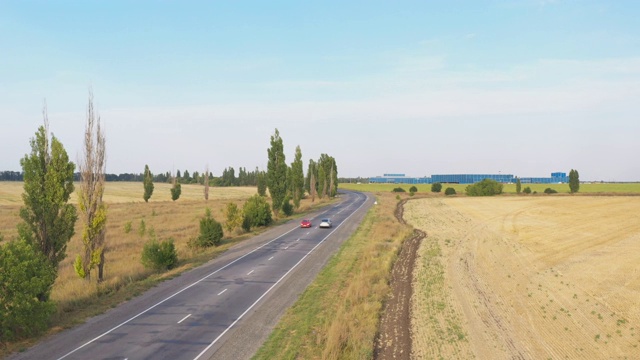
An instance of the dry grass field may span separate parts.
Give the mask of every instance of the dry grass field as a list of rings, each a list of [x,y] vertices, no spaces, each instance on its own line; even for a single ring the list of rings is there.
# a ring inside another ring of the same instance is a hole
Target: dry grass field
[[[421,247],[414,275],[414,295],[412,309],[413,359],[640,359],[640,198],[623,196],[607,197],[576,196],[526,197],[509,196],[484,198],[428,198],[409,201],[405,208],[405,220],[428,233]]]
[[[204,216],[206,208],[210,208],[215,219],[224,223],[224,209],[230,201],[242,207],[245,200],[257,192],[256,187],[211,187],[208,201],[204,200],[204,187],[200,185],[183,185],[180,199],[174,203],[170,198],[170,184],[156,184],[152,198],[147,204],[142,200],[143,183],[108,182],[106,187],[104,199],[107,204],[107,244],[105,274],[105,281],[98,285],[93,281],[89,283],[77,276],[73,268],[73,262],[82,249],[80,234],[82,225],[79,220],[76,224],[75,233],[67,247],[67,257],[60,265],[58,277],[54,285],[51,297],[55,301],[57,310],[52,319],[52,332],[74,325],[93,315],[99,314],[110,308],[139,294],[160,281],[207,261],[252,234],[226,233],[221,246],[195,252],[188,247],[188,241],[198,235],[200,218]],[[146,270],[140,262],[143,246],[153,235],[160,240],[174,238],[180,264],[178,268],[162,273]],[[21,195],[24,185],[20,182],[0,182],[0,232],[6,242],[17,235],[16,226],[20,220],[18,213],[22,203]],[[38,339],[28,339],[17,343],[0,344],[0,357],[29,346]],[[314,204],[308,199],[303,199],[298,214],[326,204],[329,200],[316,200]],[[77,203],[76,195],[72,195],[72,203]]]
[[[87,317],[101,312],[140,293],[164,277],[169,277],[209,259],[246,237],[238,234],[225,234],[225,239],[220,247],[194,253],[187,245],[188,240],[197,236],[199,229],[199,219],[204,216],[206,207],[210,208],[214,217],[220,222],[224,221],[223,210],[227,203],[234,202],[241,207],[246,199],[257,192],[255,187],[221,188],[211,187],[209,201],[204,201],[202,185],[183,185],[181,198],[175,202],[170,201],[170,184],[155,184],[154,194],[148,204],[142,200],[143,188],[142,183],[107,183],[104,198],[108,208],[105,281],[98,286],[94,282],[88,283],[77,276],[72,265],[75,258],[81,251],[81,222],[76,223],[76,232],[68,245],[66,258],[60,265],[59,274],[52,292],[52,299],[57,303],[57,311],[52,320],[53,330],[73,325]],[[140,262],[143,245],[153,235],[162,240],[174,237],[180,261],[179,268],[163,274],[156,274],[145,269]],[[14,182],[0,182],[0,232],[6,242],[17,235],[16,226],[20,220],[18,212],[22,204],[21,196],[23,183]],[[22,344],[4,344],[0,348],[0,355],[27,346],[32,340]],[[304,199],[301,206],[301,212],[310,209],[311,201]],[[73,194],[72,203],[78,202]],[[145,232],[141,231],[143,221]]]

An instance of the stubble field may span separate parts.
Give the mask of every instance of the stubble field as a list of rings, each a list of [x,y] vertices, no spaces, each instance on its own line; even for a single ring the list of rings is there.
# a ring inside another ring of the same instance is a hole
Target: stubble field
[[[551,196],[523,197],[510,196],[485,198],[455,198],[433,197],[409,201],[405,207],[405,220],[428,233],[421,246],[414,275],[414,294],[412,304],[413,358],[420,359],[636,359],[640,356],[640,198],[623,196]]]

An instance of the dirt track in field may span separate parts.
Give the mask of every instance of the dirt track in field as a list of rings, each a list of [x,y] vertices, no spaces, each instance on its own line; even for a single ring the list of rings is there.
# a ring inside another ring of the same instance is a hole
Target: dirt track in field
[[[410,328],[411,318],[410,314],[411,306],[413,272],[416,256],[421,240],[427,235],[422,231],[416,229],[410,239],[405,240],[392,270],[391,295],[385,304],[378,335],[376,340],[374,358],[382,360],[399,359],[411,359],[411,335]],[[403,216],[404,206],[407,200],[402,200],[396,207],[395,216],[398,221],[405,224]]]
[[[487,198],[431,198],[412,201],[407,204],[404,215],[407,222],[430,234],[421,244],[414,274],[414,295],[412,299],[412,358],[433,359],[640,359],[640,233],[640,200],[634,197],[557,196],[513,197]]]

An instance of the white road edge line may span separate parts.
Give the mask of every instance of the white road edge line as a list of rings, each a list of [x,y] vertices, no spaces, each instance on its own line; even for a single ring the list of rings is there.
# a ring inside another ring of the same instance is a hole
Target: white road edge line
[[[219,293],[218,292],[218,296],[219,296],[225,293],[228,289],[225,289]]]
[[[184,321],[192,315],[193,314],[190,314],[184,317],[184,318],[179,321],[178,320],[178,324],[182,323]]]
[[[152,306],[144,310],[136,315],[96,337],[90,340],[57,359],[60,360],[65,358],[81,349],[107,335],[130,322],[167,301],[196,285],[215,274],[221,271],[244,258],[290,233],[299,228],[296,226],[290,230],[258,247],[246,254],[241,256],[224,266],[218,269],[195,282],[187,286],[175,293]]]
[[[230,325],[209,345],[199,354],[193,360],[198,360],[223,336],[239,321],[261,300],[276,286],[291,272],[301,263],[318,247],[341,226],[363,206],[366,204],[366,195],[365,197],[365,201],[351,214],[346,218],[317,244],[288,271],[278,280],[246,310]]]

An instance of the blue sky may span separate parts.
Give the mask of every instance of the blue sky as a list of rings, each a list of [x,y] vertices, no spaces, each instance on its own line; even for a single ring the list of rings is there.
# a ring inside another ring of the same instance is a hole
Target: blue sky
[[[80,155],[89,87],[93,88],[95,102],[107,133],[108,173],[142,172],[147,163],[154,173],[174,170],[202,171],[206,165],[218,176],[224,167],[266,168],[269,138],[277,127],[283,138],[288,162],[292,161],[295,147],[300,144],[305,162],[325,152],[336,158],[340,176],[371,176],[400,172],[415,176],[448,173],[507,173],[523,176],[548,176],[551,172],[578,169],[583,180],[640,181],[640,21],[640,3],[633,1],[506,0],[484,1],[153,1],[0,1],[0,170],[20,170],[19,161],[29,150],[29,141],[42,121],[42,106],[46,98],[51,130],[63,143],[73,160]]]

